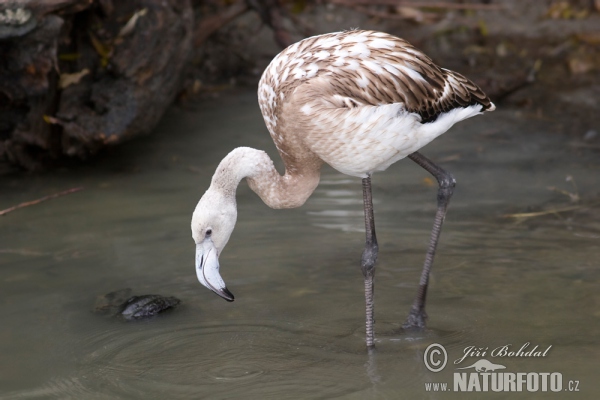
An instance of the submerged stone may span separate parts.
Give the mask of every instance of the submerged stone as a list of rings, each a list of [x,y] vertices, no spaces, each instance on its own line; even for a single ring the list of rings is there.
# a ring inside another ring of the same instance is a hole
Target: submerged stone
[[[141,296],[134,296],[127,300],[127,301],[123,306],[122,314],[124,318],[129,320],[140,319],[154,316],[164,311],[175,307],[180,304],[180,300],[174,297],[165,297],[158,295],[143,295]]]
[[[115,291],[98,297],[95,304],[94,312],[100,314],[113,316],[120,315],[127,320],[136,320],[151,317],[175,307],[182,302],[174,297],[167,297],[153,294],[137,296],[131,296],[132,290],[128,288]]]

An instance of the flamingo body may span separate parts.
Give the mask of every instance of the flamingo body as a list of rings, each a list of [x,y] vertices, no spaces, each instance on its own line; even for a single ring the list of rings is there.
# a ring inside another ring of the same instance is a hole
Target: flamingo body
[[[288,169],[299,163],[324,161],[342,173],[363,178],[375,171],[380,171],[424,146],[458,122],[495,107],[477,85],[457,73],[439,68],[431,59],[404,40],[382,32],[352,30],[307,38],[287,48],[272,60],[260,80],[258,93],[259,103],[267,127]]]
[[[366,245],[361,261],[365,282],[367,346],[374,346],[373,281],[378,250],[371,193],[371,174],[407,157],[431,173],[438,181],[438,207],[417,296],[404,327],[424,328],[426,318],[425,303],[429,274],[446,211],[455,183],[453,176],[417,151],[460,121],[484,112],[494,110],[495,106],[478,86],[459,74],[436,66],[431,59],[404,40],[381,32],[352,30],[307,38],[285,49],[269,65],[259,81],[258,100],[267,127],[285,165],[285,175],[278,174],[270,157],[263,151],[245,147],[234,148],[219,164],[208,189],[198,203],[192,217],[192,236],[196,244],[196,272],[201,283],[228,301],[235,300],[220,276],[218,259],[234,228],[237,216],[235,192],[240,181],[246,178],[249,185],[270,208],[300,207],[318,186],[322,164],[327,163],[342,173],[363,178],[363,195],[365,211]]]

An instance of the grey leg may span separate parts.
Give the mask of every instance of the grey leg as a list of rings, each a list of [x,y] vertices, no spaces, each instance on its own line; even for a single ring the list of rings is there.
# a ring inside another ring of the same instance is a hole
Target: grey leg
[[[437,210],[426,256],[421,276],[419,288],[406,322],[401,326],[405,329],[425,329],[427,316],[425,310],[425,306],[429,277],[442,227],[450,199],[453,193],[456,182],[453,176],[418,152],[416,152],[408,156],[408,157],[430,173],[437,179],[439,187],[437,197]]]
[[[365,248],[362,254],[361,261],[361,269],[363,273],[365,281],[366,317],[366,344],[369,348],[374,346],[374,299],[373,295],[374,289],[373,283],[375,271],[375,264],[377,259],[378,247],[375,230],[371,186],[371,179],[369,175],[368,177],[362,180],[365,220],[366,242]]]

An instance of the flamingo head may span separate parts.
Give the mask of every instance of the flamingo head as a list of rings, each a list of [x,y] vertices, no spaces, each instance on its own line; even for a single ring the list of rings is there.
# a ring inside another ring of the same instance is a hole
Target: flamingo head
[[[227,288],[219,272],[219,256],[227,243],[234,228],[237,217],[237,210],[234,196],[228,196],[218,191],[209,188],[199,201],[193,214],[191,223],[192,235],[196,245],[196,255],[195,264],[197,276],[200,283],[228,301],[234,301],[234,296]]]

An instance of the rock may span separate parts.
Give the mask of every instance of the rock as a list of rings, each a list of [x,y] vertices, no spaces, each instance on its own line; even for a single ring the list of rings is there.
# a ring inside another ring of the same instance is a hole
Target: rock
[[[131,296],[132,292],[131,288],[126,288],[103,295],[97,297],[94,309],[95,313],[108,316],[121,316],[127,320],[137,320],[152,317],[162,312],[173,308],[179,305],[181,301],[174,297],[166,297],[159,295],[151,295]]]
[[[174,297],[165,297],[158,295],[145,295],[141,296],[133,296],[124,304],[124,308],[121,313],[126,320],[134,320],[146,318],[154,316],[162,312],[175,307],[180,304],[180,300]]]
[[[84,159],[103,148],[151,131],[180,90],[184,68],[191,52],[194,29],[193,11],[190,0],[135,0],[118,2],[107,0],[24,0],[13,6],[0,4],[0,122],[0,159],[30,170],[40,169],[58,160],[65,161],[69,158]],[[64,77],[78,77],[65,84]]]

